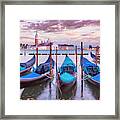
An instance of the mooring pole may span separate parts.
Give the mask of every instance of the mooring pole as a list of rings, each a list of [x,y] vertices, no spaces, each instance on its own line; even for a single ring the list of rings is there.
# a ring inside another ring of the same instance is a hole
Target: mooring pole
[[[76,70],[77,70],[77,46],[75,46],[75,50],[76,60]],[[76,72],[77,72],[77,71],[76,71]]]
[[[56,90],[56,99],[58,99],[58,79],[57,75],[58,77],[57,66],[57,46],[56,49],[56,81],[57,85]]]
[[[52,43],[50,43],[50,74],[52,77]]]
[[[96,55],[95,62],[97,66],[97,46],[95,49],[95,57]]]
[[[56,78],[57,76],[57,46],[56,48]]]
[[[51,87],[52,75],[52,43],[50,41],[50,81],[49,86],[50,98],[51,96]]]
[[[36,69],[38,66],[38,35],[36,30],[35,40],[36,52]]]
[[[96,49],[96,66],[99,61],[99,46],[98,46],[94,49]]]
[[[36,47],[36,69],[38,66],[38,47]]]
[[[81,97],[83,97],[83,42],[81,42]]]

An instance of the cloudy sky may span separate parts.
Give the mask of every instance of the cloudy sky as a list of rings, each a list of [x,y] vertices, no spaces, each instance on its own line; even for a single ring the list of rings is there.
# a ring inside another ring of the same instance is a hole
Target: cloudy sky
[[[23,43],[34,44],[34,37],[37,30],[38,32],[39,44],[41,41],[45,41],[48,39],[56,44],[73,44],[77,45],[80,44],[81,40],[87,47],[89,44],[96,45],[100,45],[100,21],[98,20],[47,20],[41,21],[43,20],[38,21],[32,20],[21,20],[20,23],[20,43]]]

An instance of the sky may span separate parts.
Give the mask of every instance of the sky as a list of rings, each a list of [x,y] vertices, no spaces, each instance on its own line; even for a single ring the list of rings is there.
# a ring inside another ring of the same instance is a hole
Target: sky
[[[20,43],[30,44],[30,45],[35,43],[34,39],[35,37],[36,31],[38,32],[38,36],[39,42],[48,40],[48,39],[55,44],[70,44],[77,45],[81,43],[79,42],[85,42],[83,43],[87,46],[89,46],[91,43],[93,46],[100,45],[100,20],[41,20],[37,21],[33,20],[20,20]]]

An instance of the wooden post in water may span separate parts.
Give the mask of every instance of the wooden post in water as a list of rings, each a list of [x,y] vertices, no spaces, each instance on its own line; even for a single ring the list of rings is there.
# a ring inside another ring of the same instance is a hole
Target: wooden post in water
[[[36,47],[36,69],[38,66],[38,47]]]
[[[50,74],[52,77],[52,43],[50,43]]]
[[[57,85],[56,90],[56,99],[58,99],[58,79],[57,74],[58,76],[57,65],[57,46],[56,49],[56,81]]]
[[[96,56],[95,60],[96,66],[97,64],[97,46],[95,49],[96,51],[95,56]]]
[[[80,60],[81,64],[81,97],[83,97],[83,42],[81,42],[81,62]]]
[[[57,77],[57,46],[56,48],[56,79]]]
[[[77,68],[77,46],[75,46],[75,50],[76,60],[76,70]]]
[[[95,50],[96,48],[96,66],[98,62],[99,64],[99,46],[96,46]]]
[[[52,75],[52,43],[50,41],[50,80],[49,87],[50,97],[51,99],[51,87]]]
[[[36,69],[38,66],[38,35],[36,30],[35,40],[36,50]]]

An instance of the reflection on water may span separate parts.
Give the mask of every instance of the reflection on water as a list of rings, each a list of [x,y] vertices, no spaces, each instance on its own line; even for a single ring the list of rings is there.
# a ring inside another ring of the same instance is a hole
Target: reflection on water
[[[84,81],[84,95],[81,99],[80,83],[79,79],[76,84],[71,88],[73,89],[69,89],[69,92],[64,92],[60,91],[60,90],[54,82],[53,80],[51,83],[51,88],[50,90],[49,82],[47,83],[37,85],[25,88],[24,89],[21,95],[21,99],[25,100],[29,99],[40,100],[48,100],[52,99],[50,100],[62,99],[77,100],[95,100],[99,99],[100,93],[100,88],[97,87],[93,85],[87,81]]]
[[[77,72],[77,82],[73,87],[73,88],[68,91],[70,92],[65,93],[64,91],[64,93],[57,87],[56,78],[56,65],[53,71],[54,73],[54,77],[52,81],[52,83],[49,79],[48,82],[43,84],[40,84],[33,86],[21,89],[22,93],[21,92],[21,97],[19,97],[23,100],[28,100],[26,99],[33,100],[54,100],[59,99],[76,100],[98,100],[100,97],[100,87],[97,87],[93,85],[87,81],[84,81],[84,95],[81,99],[81,73],[79,61],[80,61],[80,56],[78,56],[78,63],[77,67],[78,65]],[[58,58],[58,67],[60,67],[64,60],[65,56],[61,55],[59,55]],[[46,60],[48,56],[41,56],[40,54],[39,58],[39,62],[41,63],[45,61],[46,61]],[[24,61],[31,57],[32,56],[21,56],[21,61]],[[68,56],[74,61],[75,61],[75,56],[73,55]],[[52,56],[55,61],[55,56],[56,55]],[[51,88],[50,86],[51,84]]]
[[[99,100],[100,98],[100,85],[99,87],[92,84],[87,81],[85,81],[85,88],[89,88],[89,89],[94,97],[95,97],[95,99]]]
[[[75,95],[76,95],[77,83],[76,81],[75,84],[71,87],[63,87],[58,89],[58,99],[60,99],[63,100],[61,99],[68,100],[69,99],[70,100],[74,99]]]

